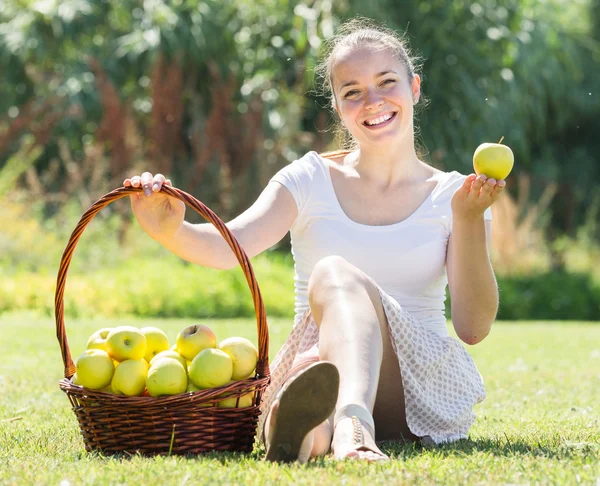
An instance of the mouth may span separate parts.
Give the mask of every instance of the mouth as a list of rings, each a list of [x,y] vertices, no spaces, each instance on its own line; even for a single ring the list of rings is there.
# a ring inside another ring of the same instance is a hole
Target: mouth
[[[388,112],[377,116],[364,121],[363,124],[366,127],[370,129],[378,129],[383,127],[391,123],[397,116],[397,112]]]

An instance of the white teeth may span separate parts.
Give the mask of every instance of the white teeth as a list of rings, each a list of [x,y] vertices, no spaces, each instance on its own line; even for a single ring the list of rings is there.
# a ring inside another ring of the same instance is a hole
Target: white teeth
[[[378,117],[374,119],[365,121],[365,122],[368,126],[372,126],[380,124],[392,118],[393,114],[394,113],[388,113],[388,114]]]

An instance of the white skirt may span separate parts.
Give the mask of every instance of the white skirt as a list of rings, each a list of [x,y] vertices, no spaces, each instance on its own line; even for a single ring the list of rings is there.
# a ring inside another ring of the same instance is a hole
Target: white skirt
[[[471,356],[456,338],[439,335],[423,326],[410,314],[402,309],[399,303],[378,287],[389,326],[391,341],[400,365],[405,399],[405,412],[407,424],[412,433],[419,437],[429,436],[435,443],[452,442],[467,437],[468,432],[475,419],[473,407],[486,397],[482,378]],[[296,319],[291,333],[271,364],[271,381],[262,398],[259,420],[259,436],[261,438],[265,419],[277,394],[288,377],[309,364],[319,360],[319,332],[311,313],[309,309]]]

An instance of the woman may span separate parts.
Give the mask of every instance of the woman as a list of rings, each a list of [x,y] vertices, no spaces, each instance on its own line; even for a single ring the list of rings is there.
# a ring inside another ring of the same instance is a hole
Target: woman
[[[350,457],[372,461],[388,459],[374,440],[399,439],[446,442],[464,438],[474,420],[473,406],[485,397],[482,379],[472,359],[458,340],[448,335],[444,310],[445,289],[448,284],[452,301],[452,323],[460,340],[473,346],[488,335],[498,308],[498,291],[488,252],[491,229],[491,206],[504,190],[505,182],[456,172],[442,172],[419,160],[415,149],[414,106],[419,101],[421,80],[403,43],[393,31],[359,21],[351,21],[340,28],[322,65],[334,112],[354,142],[353,150],[323,156],[311,151],[278,172],[250,208],[227,225],[251,258],[291,233],[296,275],[296,314],[293,331],[271,364],[272,380],[263,397],[260,424],[269,460],[305,462],[309,457],[331,452],[339,459]],[[205,266],[224,269],[236,266],[238,262],[216,229],[211,224],[193,225],[184,222],[184,204],[157,192],[163,183],[171,184],[163,175],[146,173],[125,180],[124,186],[144,187],[144,193],[130,197],[137,220],[150,235],[180,257]]]

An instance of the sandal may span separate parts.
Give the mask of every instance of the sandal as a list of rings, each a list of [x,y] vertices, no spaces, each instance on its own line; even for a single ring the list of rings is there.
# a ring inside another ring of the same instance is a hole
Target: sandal
[[[340,421],[347,418],[352,418],[352,443],[347,452],[358,451],[370,451],[377,455],[383,456],[381,460],[390,460],[387,456],[380,451],[375,442],[375,426],[373,418],[370,412],[364,407],[354,404],[349,404],[338,409],[334,417],[334,431]],[[332,441],[332,452],[335,453],[333,443]],[[369,434],[363,433],[366,428]]]
[[[275,423],[270,431],[270,440],[265,460],[280,462],[291,462],[299,460],[300,450],[304,440],[308,433],[318,425],[327,419],[333,413],[337,401],[339,385],[339,374],[336,366],[329,362],[319,361],[304,369],[285,386],[278,395],[279,404]]]

